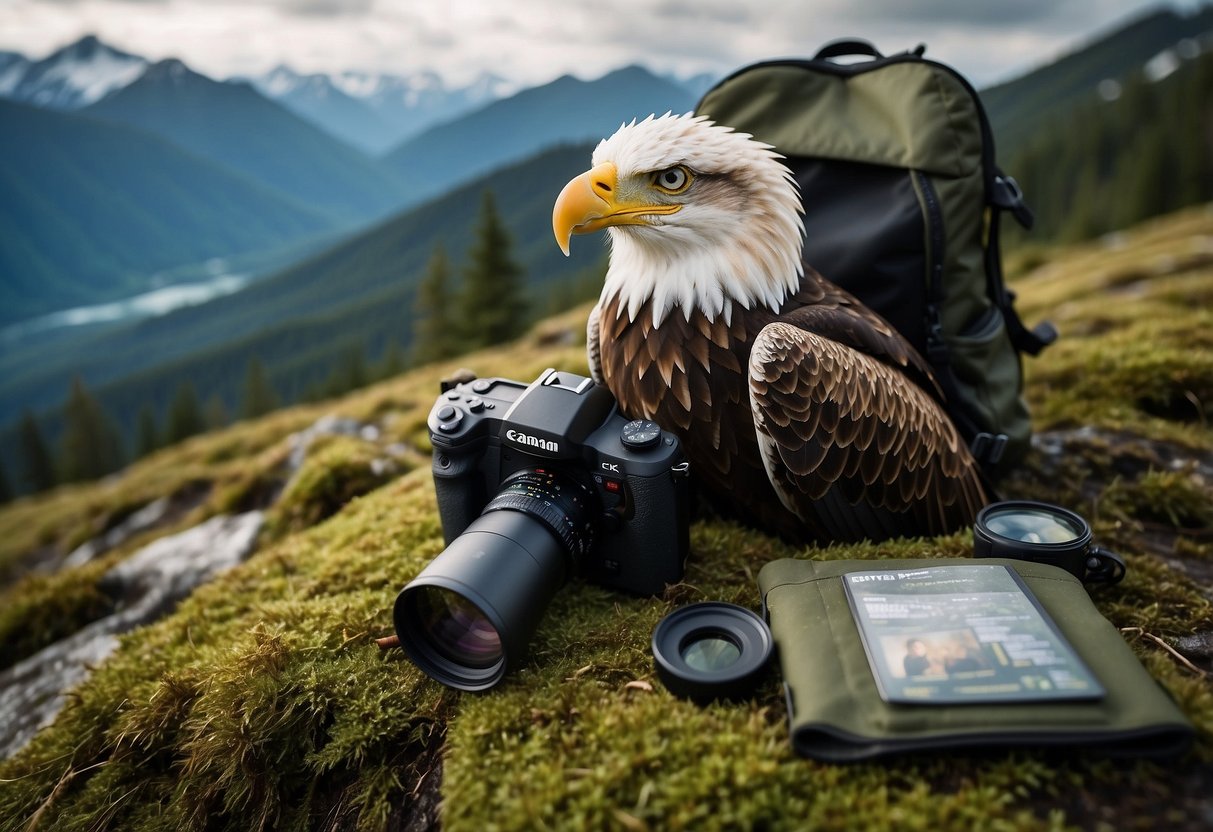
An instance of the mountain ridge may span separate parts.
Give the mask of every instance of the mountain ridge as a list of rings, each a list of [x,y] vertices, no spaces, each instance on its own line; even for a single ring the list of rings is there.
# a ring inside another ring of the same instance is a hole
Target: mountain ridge
[[[491,168],[520,159],[557,144],[600,139],[633,118],[643,118],[651,113],[684,112],[694,106],[693,96],[687,90],[635,64],[614,71],[588,82],[566,74],[544,85],[524,90],[509,98],[498,100],[466,115],[434,127],[400,145],[384,156],[385,163],[414,185],[416,196],[430,195],[455,186]],[[539,130],[535,126],[551,120],[553,114],[559,114],[559,123]]]
[[[25,59],[24,65],[14,65],[18,72],[6,73],[0,95],[34,105],[63,110],[77,109],[97,101],[112,91],[123,87],[135,80],[149,61],[145,58],[122,51],[102,42],[96,35],[87,35],[38,60]]]
[[[257,92],[249,82],[220,82],[193,71],[178,59],[166,59],[149,66],[139,79],[82,110],[89,115],[134,126],[159,135],[194,153],[231,167],[319,210],[329,213],[337,221],[350,222],[382,215],[400,205],[405,186],[391,171]]]

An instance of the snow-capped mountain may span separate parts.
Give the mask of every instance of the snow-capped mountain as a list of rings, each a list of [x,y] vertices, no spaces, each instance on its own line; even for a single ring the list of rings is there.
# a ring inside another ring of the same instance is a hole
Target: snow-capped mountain
[[[268,73],[250,80],[258,91],[313,124],[351,145],[373,154],[381,153],[395,143],[398,132],[367,104],[347,94],[335,85],[330,77],[323,74],[301,75],[283,64]]]
[[[12,91],[20,81],[30,63],[28,59],[19,53],[11,52],[0,52],[0,97],[10,97]]]
[[[466,86],[451,87],[435,72],[421,72],[407,76],[351,71],[332,74],[302,74],[282,65],[251,81],[261,92],[348,141],[375,152],[382,151],[438,123],[448,121],[517,91],[517,86],[498,76],[485,74]]]
[[[101,42],[95,36],[89,35],[37,61],[16,61],[0,72],[0,95],[43,107],[65,110],[77,109],[97,101],[113,90],[124,87],[140,76],[149,63],[146,59],[120,51]]]

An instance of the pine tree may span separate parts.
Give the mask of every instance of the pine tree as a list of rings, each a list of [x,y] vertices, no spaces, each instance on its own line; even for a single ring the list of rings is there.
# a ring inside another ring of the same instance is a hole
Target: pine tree
[[[5,504],[9,502],[14,498],[15,494],[2,465],[0,465],[0,504]]]
[[[434,249],[425,276],[419,285],[414,304],[412,363],[418,365],[453,356],[460,352],[460,339],[452,318],[451,278],[449,262],[442,244],[437,244]]]
[[[140,458],[150,454],[160,447],[160,440],[158,428],[156,423],[155,408],[149,403],[145,403],[139,411],[136,434],[136,457]]]
[[[401,373],[406,365],[403,352],[398,341],[393,337],[389,341],[383,356],[375,368],[374,376],[378,379],[384,379],[393,377]]]
[[[117,470],[122,465],[122,453],[117,431],[99,403],[88,391],[79,377],[74,379],[64,413],[64,430],[61,452],[62,481],[73,481],[95,479]]]
[[[24,485],[34,493],[52,488],[56,482],[55,468],[51,454],[34,417],[29,410],[23,412],[19,430],[20,437],[22,470],[20,475]]]
[[[206,426],[201,406],[193,383],[185,379],[179,384],[170,405],[165,433],[167,444],[173,444],[206,430]]]
[[[343,388],[342,392],[360,388],[368,384],[369,378],[363,346],[357,343],[349,347],[343,354],[339,375]]]
[[[247,366],[242,397],[242,418],[257,418],[280,407],[280,398],[273,386],[259,357],[252,356]]]
[[[368,373],[362,346],[358,344],[351,344],[342,351],[338,364],[330,372],[323,386],[323,397],[328,398],[335,397],[368,384]]]
[[[218,393],[214,393],[208,399],[203,411],[203,415],[206,431],[225,427],[229,422],[228,410],[222,398]]]
[[[504,342],[522,333],[525,326],[526,303],[523,293],[523,271],[512,259],[510,238],[499,218],[491,191],[486,191],[483,197],[480,220],[464,273],[463,288],[458,297],[458,329],[462,337],[462,349],[469,350]]]

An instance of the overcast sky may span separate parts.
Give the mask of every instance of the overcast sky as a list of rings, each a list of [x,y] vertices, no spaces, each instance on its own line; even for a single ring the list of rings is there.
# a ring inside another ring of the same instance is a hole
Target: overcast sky
[[[406,73],[433,68],[449,81],[462,84],[487,71],[526,85],[545,82],[566,72],[588,79],[632,62],[684,76],[699,72],[723,73],[755,59],[808,55],[821,43],[844,36],[862,36],[891,53],[925,42],[930,56],[954,65],[980,87],[1006,79],[1042,64],[1102,31],[1159,4],[1140,0],[673,0],[231,0],[0,0],[0,47],[38,58],[86,33],[95,33],[114,46],[152,58],[177,57],[214,77],[256,73],[283,62],[305,72],[353,69]],[[1176,8],[1193,9],[1195,0],[1178,0]]]

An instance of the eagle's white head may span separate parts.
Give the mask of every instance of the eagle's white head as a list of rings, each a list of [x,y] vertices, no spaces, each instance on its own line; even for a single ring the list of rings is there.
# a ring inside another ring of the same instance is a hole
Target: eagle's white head
[[[719,315],[730,321],[734,303],[748,310],[758,304],[777,310],[801,278],[802,208],[795,180],[771,147],[700,116],[668,114],[625,125],[598,145],[593,154],[592,169],[569,182],[558,197],[553,213],[553,229],[561,249],[568,254],[570,235],[609,228],[611,247],[610,263],[602,295],[604,300],[617,296],[632,319],[651,298],[655,325],[677,307],[688,319],[696,307],[712,321]]]

